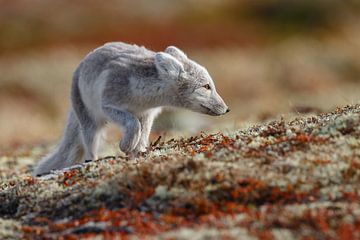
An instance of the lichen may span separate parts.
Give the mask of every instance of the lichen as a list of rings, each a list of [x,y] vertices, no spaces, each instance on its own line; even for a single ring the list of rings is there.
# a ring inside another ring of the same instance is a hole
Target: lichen
[[[147,154],[134,159],[128,159],[122,156],[109,157],[62,170],[37,178],[30,177],[31,167],[48,148],[38,147],[23,148],[18,156],[2,156],[3,163],[0,167],[0,218],[0,238],[19,236],[15,230],[21,229],[21,237],[34,238],[120,237],[138,239],[146,237],[185,239],[191,235],[199,239],[214,238],[236,239],[240,236],[245,239],[282,239],[302,239],[310,236],[316,239],[355,239],[360,237],[360,120],[360,104],[337,109],[333,112],[307,118],[297,118],[289,122],[282,119],[240,130],[223,133],[201,134],[193,137],[158,141],[152,145]],[[14,155],[19,152],[15,148]]]

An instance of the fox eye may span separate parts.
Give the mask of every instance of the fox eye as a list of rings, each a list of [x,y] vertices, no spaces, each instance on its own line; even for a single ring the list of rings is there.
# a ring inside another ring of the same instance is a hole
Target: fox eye
[[[211,86],[208,84],[207,84],[202,87],[206,88],[204,89],[211,90]]]

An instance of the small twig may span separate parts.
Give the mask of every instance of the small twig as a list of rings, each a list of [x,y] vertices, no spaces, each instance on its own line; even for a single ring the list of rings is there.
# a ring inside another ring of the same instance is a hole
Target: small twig
[[[162,137],[160,136],[162,135],[160,135],[155,142],[150,145],[153,147],[154,147],[158,145]]]

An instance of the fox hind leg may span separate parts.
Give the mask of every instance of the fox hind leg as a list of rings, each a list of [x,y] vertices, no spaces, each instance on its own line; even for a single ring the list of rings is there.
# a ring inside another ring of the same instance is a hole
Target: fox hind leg
[[[86,158],[82,160],[94,160],[98,157],[96,155],[97,153],[97,138],[98,134],[97,133],[100,127],[98,123],[96,123],[94,119],[89,115],[85,106],[81,104],[73,104],[73,107],[75,111],[77,119],[78,119],[80,127],[80,134],[83,145],[84,151],[84,158]]]
[[[84,152],[85,150],[84,160],[95,160],[97,157],[98,140],[98,136],[97,131],[98,133],[98,127],[93,123],[88,123],[84,124],[81,124],[81,131],[82,141],[84,145]]]

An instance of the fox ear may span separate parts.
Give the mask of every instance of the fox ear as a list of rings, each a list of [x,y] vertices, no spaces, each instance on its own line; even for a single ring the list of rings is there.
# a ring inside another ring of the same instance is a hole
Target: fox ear
[[[181,61],[183,61],[187,59],[187,57],[185,53],[181,50],[178,48],[174,46],[168,46],[165,51],[167,53],[171,55],[177,59]]]
[[[176,59],[172,56],[168,54],[163,52],[160,52],[155,54],[155,64],[158,71],[160,75],[166,76],[174,78],[177,78],[182,71],[184,71],[183,65]]]

